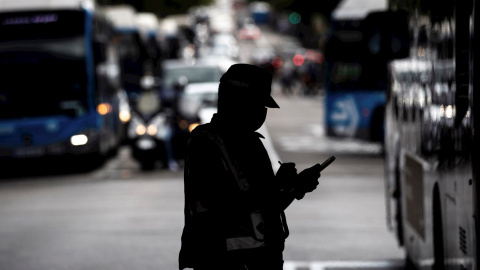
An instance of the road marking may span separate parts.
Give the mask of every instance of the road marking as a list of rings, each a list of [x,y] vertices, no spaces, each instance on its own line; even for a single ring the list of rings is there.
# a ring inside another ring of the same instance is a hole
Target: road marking
[[[404,269],[404,260],[392,260],[390,261],[313,261],[309,262],[305,261],[285,261],[284,264],[283,270],[317,270],[354,269],[358,270],[359,269],[365,270],[368,269],[373,269],[378,270],[382,269],[395,270],[399,270]]]

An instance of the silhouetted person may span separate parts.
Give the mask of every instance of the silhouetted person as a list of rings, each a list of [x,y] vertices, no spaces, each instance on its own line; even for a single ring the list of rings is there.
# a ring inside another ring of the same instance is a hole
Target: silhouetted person
[[[185,169],[185,225],[182,237],[182,246],[179,258],[180,269],[188,268],[213,270],[217,269],[228,270],[242,269],[257,270],[278,270],[283,268],[283,259],[282,254],[288,231],[284,211],[295,198],[299,199],[316,188],[320,174],[317,165],[303,171],[297,175],[294,163],[283,163],[276,176],[268,155],[261,141],[262,135],[254,131],[262,126],[266,118],[267,108],[280,108],[270,95],[271,89],[272,75],[265,70],[256,66],[244,64],[235,64],[220,79],[218,106],[218,112],[213,117],[210,123],[198,126],[192,133],[189,141]]]

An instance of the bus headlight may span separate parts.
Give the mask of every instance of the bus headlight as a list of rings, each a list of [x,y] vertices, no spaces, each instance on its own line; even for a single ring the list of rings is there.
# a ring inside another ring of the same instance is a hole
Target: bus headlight
[[[88,137],[86,135],[82,134],[78,134],[71,137],[70,141],[73,146],[79,146],[87,144],[88,140]]]
[[[158,130],[156,125],[152,124],[150,124],[147,129],[147,134],[151,136],[155,136],[156,135]]]
[[[131,118],[131,116],[130,111],[126,110],[121,110],[119,113],[119,119],[124,123],[128,122]]]
[[[146,129],[145,125],[141,124],[140,124],[136,126],[135,131],[138,136],[141,136],[145,134],[146,133]]]

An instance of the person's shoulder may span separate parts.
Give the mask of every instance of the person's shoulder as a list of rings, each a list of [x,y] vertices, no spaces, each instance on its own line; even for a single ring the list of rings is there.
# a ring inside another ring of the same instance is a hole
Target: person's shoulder
[[[207,123],[199,125],[192,130],[192,136],[199,135],[204,132],[213,132],[213,129],[211,124],[210,123]]]
[[[215,135],[215,130],[211,124],[210,123],[206,123],[198,126],[193,129],[190,135],[191,139],[201,139],[208,138]]]
[[[218,147],[217,143],[212,135],[212,130],[210,124],[205,124],[197,126],[191,133],[188,144],[188,151],[187,155],[191,158],[199,158],[203,160],[207,160],[213,157],[218,155],[218,150],[217,152]]]
[[[190,135],[189,145],[194,145],[203,146],[213,144],[213,143],[210,137],[214,134],[214,130],[209,122],[198,126],[193,129]]]

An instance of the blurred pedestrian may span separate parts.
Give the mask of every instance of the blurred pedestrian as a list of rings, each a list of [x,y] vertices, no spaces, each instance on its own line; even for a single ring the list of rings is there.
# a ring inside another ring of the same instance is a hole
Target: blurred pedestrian
[[[282,93],[285,95],[292,95],[294,90],[293,88],[295,84],[295,81],[298,80],[298,75],[295,68],[294,67],[285,65],[286,66],[282,69],[280,81],[282,88]]]
[[[294,163],[283,163],[275,176],[268,154],[261,141],[262,135],[256,132],[266,120],[267,108],[280,108],[270,95],[271,89],[272,75],[260,67],[244,64],[237,64],[230,67],[220,80],[218,104],[218,111],[209,123],[199,126],[193,130],[189,142],[185,168],[185,225],[182,237],[182,246],[179,257],[180,269],[189,268],[215,270],[233,270],[238,269],[261,270],[269,269],[276,270],[283,269],[283,253],[285,240],[289,233],[284,211],[295,198],[299,199],[316,188],[320,176],[318,164],[298,174]]]

